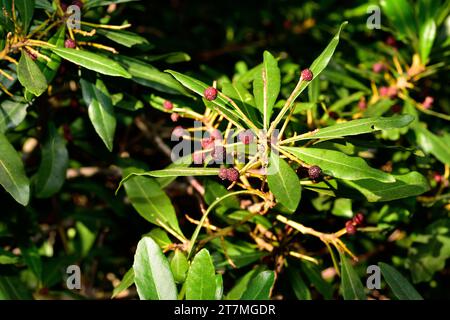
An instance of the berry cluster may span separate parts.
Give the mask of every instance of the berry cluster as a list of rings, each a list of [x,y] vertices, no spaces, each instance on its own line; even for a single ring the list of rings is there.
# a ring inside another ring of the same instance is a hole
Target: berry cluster
[[[364,215],[361,213],[357,213],[352,219],[347,221],[345,225],[346,230],[349,235],[352,235],[356,233],[358,227],[363,225],[364,221]]]
[[[209,100],[207,101],[212,101],[216,99],[217,97],[218,92],[216,88],[212,87],[207,87],[209,88],[205,89],[204,94],[205,99]]]
[[[227,180],[232,182],[236,182],[239,178],[239,172],[237,169],[233,168],[221,168],[218,175],[222,180]]]

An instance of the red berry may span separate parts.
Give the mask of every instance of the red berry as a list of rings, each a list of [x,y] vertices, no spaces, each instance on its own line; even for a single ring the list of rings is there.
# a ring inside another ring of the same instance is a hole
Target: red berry
[[[355,225],[362,225],[364,222],[364,215],[361,213],[357,213],[353,218],[352,220]]]
[[[248,130],[240,133],[239,134],[239,140],[246,145],[247,145],[253,142],[254,135],[253,134],[251,131]]]
[[[70,39],[66,39],[65,42],[65,48],[70,48],[74,49],[76,46],[76,42],[72,39],[68,38]]]
[[[348,234],[351,235],[355,234],[357,229],[356,228],[353,224],[354,223],[350,220],[346,222],[345,227]]]
[[[171,115],[171,119],[173,122],[177,122],[179,120],[180,116],[178,113],[172,113]]]
[[[442,177],[439,173],[435,173],[433,177],[436,182],[439,183],[442,181]]]
[[[318,166],[313,166],[308,169],[308,174],[309,178],[313,180],[317,180],[321,175],[322,171],[320,167]]]
[[[313,78],[313,74],[311,70],[307,68],[307,69],[302,70],[301,72],[301,76],[302,80],[307,81],[311,81]]]
[[[220,168],[219,173],[218,175],[220,179],[224,180],[227,179],[227,175],[228,177],[227,172],[228,172],[226,168]]]
[[[212,101],[216,99],[218,92],[216,88],[212,87],[208,87],[204,92],[204,96],[208,101]]]
[[[227,179],[232,182],[234,182],[238,181],[240,175],[238,170],[234,168],[229,168],[227,171]]]
[[[163,102],[163,106],[165,110],[172,110],[173,108],[173,103],[170,101],[166,100]]]

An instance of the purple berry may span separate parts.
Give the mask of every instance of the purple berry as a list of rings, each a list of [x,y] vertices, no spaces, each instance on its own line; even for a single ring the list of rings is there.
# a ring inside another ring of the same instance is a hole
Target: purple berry
[[[234,182],[238,181],[240,175],[238,170],[234,168],[229,168],[227,171],[227,179],[232,182]]]
[[[212,101],[216,99],[218,92],[216,88],[212,87],[208,87],[204,92],[204,96],[208,101]]]
[[[220,179],[224,180],[227,179],[227,175],[228,177],[227,172],[229,171],[225,168],[220,168],[219,173],[218,175]]]
[[[362,225],[364,222],[364,215],[361,213],[357,213],[353,218],[352,220],[355,225]]]
[[[69,48],[74,49],[76,47],[76,43],[75,40],[68,38],[70,39],[66,39],[65,42],[65,48]]]
[[[313,74],[311,70],[307,68],[307,69],[302,70],[301,72],[301,76],[302,80],[307,81],[311,81],[313,78]]]
[[[308,169],[308,174],[309,178],[313,180],[318,180],[316,179],[320,178],[322,171],[320,167],[318,166],[313,166]]]

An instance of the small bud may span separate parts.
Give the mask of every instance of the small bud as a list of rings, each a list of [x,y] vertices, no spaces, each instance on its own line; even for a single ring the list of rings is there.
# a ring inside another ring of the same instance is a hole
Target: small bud
[[[427,96],[422,104],[424,109],[430,109],[432,106],[434,102],[434,98],[430,96]]]
[[[302,80],[307,81],[311,81],[313,78],[313,74],[311,70],[307,68],[307,69],[302,70],[301,72],[301,76]]]
[[[178,113],[172,113],[171,115],[171,119],[173,122],[177,122],[179,120],[180,116]]]
[[[350,220],[346,222],[345,227],[348,234],[351,235],[355,234],[357,229],[356,228],[353,224],[354,223]]]
[[[227,172],[229,171],[225,168],[220,168],[219,173],[218,175],[220,179],[224,180],[227,179],[227,175],[228,177]]]
[[[234,182],[238,181],[240,175],[238,170],[234,168],[229,168],[227,171],[227,179],[232,182]]]
[[[74,49],[76,46],[76,42],[74,40],[69,38],[70,39],[66,39],[65,42],[65,48],[69,48]]]
[[[313,166],[308,169],[308,174],[309,178],[313,180],[317,180],[321,175],[322,171],[320,167],[318,166]]]
[[[357,213],[353,218],[352,220],[355,225],[359,225],[358,226],[363,224],[364,223],[364,219],[365,219],[363,214],[361,213]]]
[[[172,136],[177,137],[181,137],[183,136],[185,132],[183,131],[185,131],[183,127],[182,126],[179,126],[175,127],[172,133]]]
[[[204,92],[204,96],[208,101],[212,101],[216,99],[218,92],[214,87],[208,87]]]
[[[171,101],[165,100],[163,103],[163,108],[166,110],[172,110],[173,108],[173,103]]]

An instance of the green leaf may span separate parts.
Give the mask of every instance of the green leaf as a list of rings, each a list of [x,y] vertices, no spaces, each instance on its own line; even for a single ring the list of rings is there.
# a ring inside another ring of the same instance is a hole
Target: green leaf
[[[313,139],[325,139],[340,138],[346,136],[350,136],[374,132],[380,130],[385,130],[404,127],[411,123],[414,119],[414,117],[405,113],[404,115],[389,117],[378,117],[359,119],[337,124],[306,133],[306,134],[298,136],[298,138],[291,139],[288,141],[295,141]]]
[[[115,113],[110,94],[107,89],[102,80],[98,79],[94,83],[87,79],[82,78],[80,82],[82,90],[83,98],[88,106],[88,111],[89,117],[96,131],[110,152],[113,150],[113,143],[116,126],[116,122]]]
[[[186,168],[190,166],[192,162],[192,157],[191,155],[187,155],[178,159],[165,168],[166,170],[169,169],[182,168]],[[161,188],[165,188],[167,186],[177,178],[177,176],[171,176],[167,177],[163,177],[157,178],[158,183],[160,184]]]
[[[72,48],[67,48],[49,47],[51,50],[64,59],[90,70],[92,70],[105,75],[121,77],[128,78],[132,77],[125,69],[116,62],[110,59],[98,54],[93,53],[88,51],[71,49]]]
[[[330,61],[339,42],[340,34],[344,26],[349,22],[343,22],[340,26],[338,32],[334,36],[327,46],[317,58],[313,62],[309,68],[313,74],[313,79],[317,78],[322,71],[324,70]],[[312,81],[302,81],[300,89],[293,98],[292,102],[296,100],[296,99],[303,91]]]
[[[216,288],[215,269],[210,255],[207,249],[203,249],[195,255],[187,275],[186,282],[186,300],[214,300],[216,296]]]
[[[102,29],[98,28],[97,30],[96,28],[96,33],[106,37],[107,38],[113,41],[129,48],[130,48],[136,45],[145,44],[149,44],[149,42],[143,37],[142,37],[135,33],[127,31],[119,30],[112,30]]]
[[[0,133],[3,133],[8,130],[17,127],[25,118],[27,114],[27,109],[29,104],[19,101],[6,100],[1,103],[0,108]]]
[[[420,27],[419,40],[419,50],[422,63],[425,64],[428,62],[428,58],[432,48],[433,43],[436,37],[436,24],[434,19],[430,18]]]
[[[3,187],[16,201],[24,206],[28,204],[30,196],[30,183],[25,173],[24,166],[20,157],[16,151],[3,134],[0,134],[0,183]]]
[[[190,94],[174,79],[169,75],[165,73],[160,71],[151,65],[136,59],[123,56],[120,56],[116,58],[132,76],[132,80],[144,86],[150,87],[159,91],[171,94],[174,94],[190,96]]]
[[[381,262],[378,264],[385,280],[397,298],[401,300],[424,300],[421,296],[404,276],[393,267],[385,263]]]
[[[123,277],[119,285],[114,288],[111,298],[112,299],[114,298],[122,292],[129,288],[130,286],[134,284],[134,272],[133,268],[130,268]]]
[[[22,30],[25,34],[27,32],[29,27],[32,20],[33,15],[35,6],[35,0],[15,0],[15,5],[18,11],[22,25]]]
[[[356,189],[364,195],[369,202],[386,201],[390,201],[419,195],[429,190],[430,188],[428,181],[424,176],[417,172],[414,171],[403,175],[393,175],[396,181],[393,183],[383,183],[379,181],[370,179],[354,181],[342,181],[347,185]]]
[[[168,246],[172,244],[172,242],[169,237],[167,233],[167,232],[160,228],[154,228],[148,233],[144,235],[150,237],[163,249],[167,248]]]
[[[412,40],[416,40],[416,27],[415,18],[413,13],[412,6],[407,0],[382,0],[380,3],[385,14],[389,19],[390,23],[395,27],[396,34],[401,38],[407,37]]]
[[[42,280],[42,261],[37,248],[33,245],[25,248],[21,248],[21,252],[22,254],[23,260],[37,278],[38,280]]]
[[[173,257],[171,261],[170,260],[170,265],[173,276],[176,283],[182,283],[185,281],[187,273],[189,268],[189,264],[186,256],[182,251],[177,249],[175,252]]]
[[[254,81],[253,89],[256,105],[263,116],[263,120],[264,128],[267,129],[269,125],[272,113],[273,107],[280,91],[280,72],[277,61],[267,50],[264,53],[263,67],[260,73]]]
[[[352,201],[349,199],[340,198],[335,200],[333,206],[332,210],[332,214],[338,216],[346,218],[352,218],[353,216],[352,205]]]
[[[223,294],[223,278],[221,274],[216,274],[215,277],[216,289],[215,296],[215,300],[222,300]]]
[[[167,225],[177,233],[182,236],[182,233],[179,227],[175,211],[168,196],[162,191],[158,183],[153,179],[145,177],[137,176],[128,180],[124,184],[127,195],[132,205],[135,209],[143,218],[152,223],[160,226]],[[140,169],[134,168],[128,168],[124,171],[124,175],[127,175],[132,172],[139,172]]]
[[[251,280],[246,290],[243,294],[241,300],[269,300],[272,287],[273,287],[275,279],[275,275],[273,271],[262,271]]]
[[[165,70],[169,73],[184,86],[197,94],[202,97],[204,96],[204,92],[209,86],[199,80],[182,74],[171,70]],[[206,106],[212,108],[212,105],[237,124],[241,123],[240,122],[240,118],[236,111],[232,109],[232,106],[228,106],[228,101],[219,93],[216,99],[206,104]]]
[[[32,300],[33,298],[31,294],[28,290],[25,284],[16,276],[10,276],[2,275],[0,278],[0,300]]]
[[[301,198],[301,186],[297,175],[287,162],[280,158],[275,152],[271,152],[270,158],[269,173],[267,176],[267,181],[270,189],[278,202],[279,202],[291,212],[294,212],[297,208]]]
[[[157,244],[149,237],[144,237],[139,241],[134,258],[133,268],[134,272],[134,282],[135,282],[138,294],[141,300],[177,300],[177,291],[174,279],[172,275],[168,261]]]
[[[320,167],[325,174],[338,178],[350,180],[373,179],[383,182],[395,182],[395,178],[391,175],[382,171],[370,167],[362,158],[349,156],[339,151],[307,147],[309,148],[297,147],[283,147],[283,149],[310,165],[316,165]]]
[[[314,286],[316,290],[322,294],[324,298],[328,300],[332,298],[333,294],[333,289],[332,285],[324,280],[322,276],[320,271],[316,265],[310,262],[304,262],[300,265],[302,270],[306,275],[308,279]]]
[[[417,142],[425,153],[430,153],[436,157],[440,161],[446,164],[450,165],[450,154],[449,141],[442,137],[434,134],[423,126],[419,124],[414,127],[414,129],[416,136]]]
[[[340,255],[341,261],[341,287],[343,296],[345,300],[367,300],[364,290],[364,288],[358,276],[349,261],[345,255],[341,253]]]
[[[51,61],[40,62],[38,59],[38,63],[46,79],[49,84],[53,81],[57,73],[62,61],[61,57],[56,54],[48,49],[42,49],[41,53],[49,57]],[[64,47],[65,37],[65,24],[63,24],[58,30],[48,41],[48,43],[52,44],[58,47]]]
[[[311,300],[311,293],[308,287],[303,278],[298,270],[292,268],[288,268],[287,271],[288,279],[297,299],[302,300]]]
[[[36,190],[36,198],[47,198],[53,195],[61,189],[66,177],[66,172],[69,161],[69,157],[64,138],[59,135],[53,125],[50,125],[48,136],[42,147],[41,163],[37,173],[35,182]]]
[[[239,300],[247,289],[250,282],[261,270],[261,267],[256,267],[248,272],[238,280],[234,286],[229,292],[225,298],[227,300]]]
[[[186,62],[191,60],[191,58],[187,53],[183,52],[169,52],[171,53],[152,55],[145,55],[141,58],[149,62],[158,61],[162,60],[165,62],[170,64],[182,62]]]
[[[222,87],[223,93],[227,96],[231,98],[238,106],[241,111],[252,121],[256,124],[259,124],[260,121],[258,117],[254,99],[253,95],[246,89],[245,89],[243,85],[239,83],[234,84],[230,83],[224,83]]]
[[[17,69],[17,74],[19,82],[30,92],[36,96],[40,96],[47,88],[47,83],[45,77],[37,65],[25,51],[22,51],[21,57],[18,64]]]

